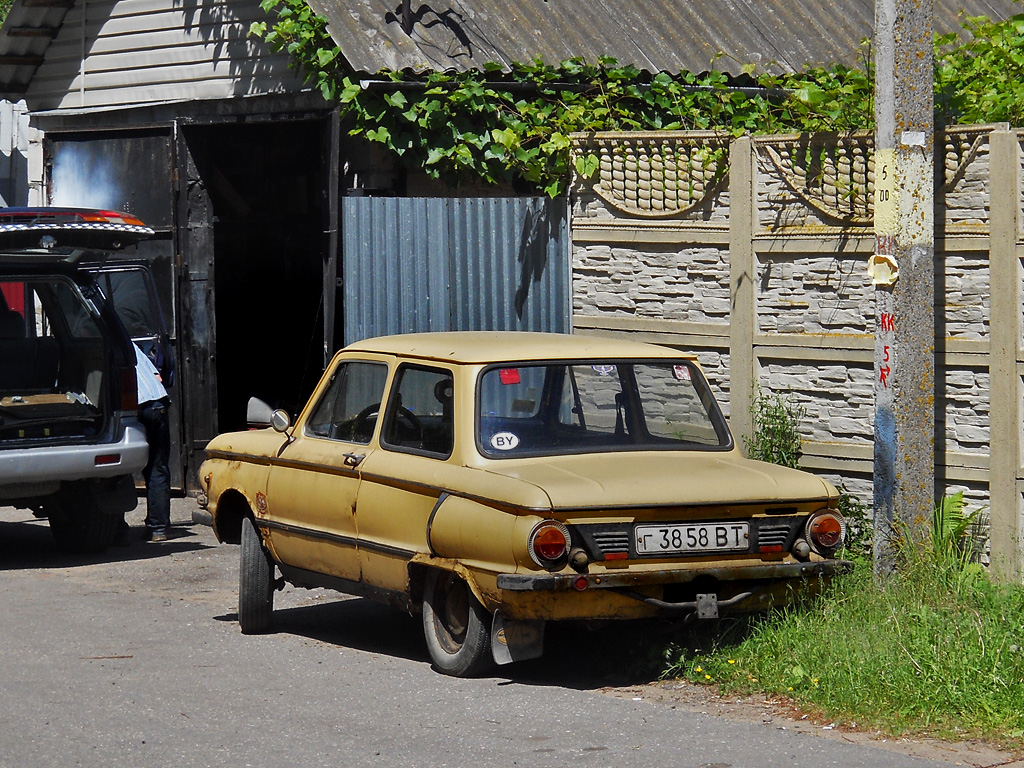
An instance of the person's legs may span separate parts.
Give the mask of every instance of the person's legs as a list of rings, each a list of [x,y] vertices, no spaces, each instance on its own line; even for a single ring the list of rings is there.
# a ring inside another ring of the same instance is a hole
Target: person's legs
[[[139,411],[139,418],[146,430],[149,447],[149,460],[143,472],[147,490],[147,509],[146,524],[151,540],[163,540],[166,536],[166,530],[170,524],[170,474],[169,470],[170,436],[167,402],[146,403]]]

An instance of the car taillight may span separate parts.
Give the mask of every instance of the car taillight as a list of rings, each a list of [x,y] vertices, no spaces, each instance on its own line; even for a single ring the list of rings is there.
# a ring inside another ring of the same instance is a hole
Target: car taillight
[[[845,537],[846,525],[842,517],[837,513],[828,509],[822,509],[814,513],[808,518],[805,528],[805,535],[813,550],[822,555],[829,555],[841,546]]]
[[[546,568],[554,568],[565,564],[570,546],[570,540],[569,533],[566,527],[557,521],[546,521],[537,525],[533,530],[530,536],[528,549],[532,559],[540,566]]]
[[[138,408],[138,394],[136,372],[135,367],[124,367],[120,369],[119,383],[120,385],[120,410],[125,411],[136,411]]]

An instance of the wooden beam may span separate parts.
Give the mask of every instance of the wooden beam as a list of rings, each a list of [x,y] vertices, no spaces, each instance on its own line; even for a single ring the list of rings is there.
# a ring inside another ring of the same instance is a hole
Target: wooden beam
[[[5,55],[0,55],[0,65],[23,66],[39,67],[43,62],[43,57],[33,56]]]
[[[26,38],[41,38],[52,39],[56,37],[58,30],[56,27],[13,27],[7,30],[7,35],[11,37]]]

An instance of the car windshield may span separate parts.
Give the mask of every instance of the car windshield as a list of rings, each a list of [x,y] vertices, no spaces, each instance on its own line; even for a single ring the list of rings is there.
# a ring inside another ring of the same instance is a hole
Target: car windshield
[[[689,360],[595,361],[515,364],[491,366],[481,374],[478,389],[477,442],[483,454],[493,458],[630,450],[724,450],[732,447],[732,440],[719,409],[699,369]]]

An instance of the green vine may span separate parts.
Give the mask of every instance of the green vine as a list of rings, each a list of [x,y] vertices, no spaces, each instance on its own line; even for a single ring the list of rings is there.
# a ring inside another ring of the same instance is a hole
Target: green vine
[[[936,37],[935,95],[938,117],[948,124],[971,124],[1007,122],[1016,127],[1024,126],[1024,15],[1018,15],[997,23],[983,17],[968,17],[962,27],[972,36],[968,42],[962,44],[954,34]]]
[[[571,133],[578,132],[629,130],[714,130],[730,136],[791,132],[848,131],[873,127],[873,81],[867,48],[862,69],[836,65],[788,75],[757,74],[751,65],[737,79],[720,72],[651,75],[606,57],[592,64],[575,58],[553,67],[539,62],[514,65],[509,73],[494,63],[479,71],[417,75],[382,71],[370,87],[365,87],[346,69],[339,49],[327,34],[326,21],[312,12],[304,0],[262,0],[262,8],[275,16],[274,23],[254,22],[249,33],[264,38],[274,50],[286,51],[327,101],[340,103],[350,123],[350,132],[385,146],[407,166],[421,168],[432,177],[454,181],[475,176],[489,183],[525,183],[552,196],[563,193],[570,178]],[[950,36],[936,38],[937,106],[958,118],[987,122],[996,106],[1019,122],[1024,97],[1022,16],[1000,23],[970,18],[963,27],[978,37],[961,46]],[[584,155],[575,159],[575,171],[588,179],[597,171],[597,155]],[[980,82],[962,83],[961,73],[972,73]],[[985,88],[992,83],[998,98]]]

